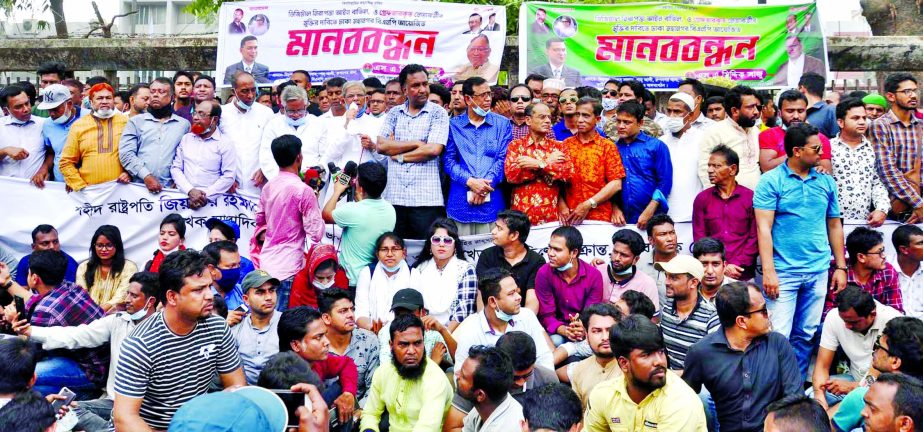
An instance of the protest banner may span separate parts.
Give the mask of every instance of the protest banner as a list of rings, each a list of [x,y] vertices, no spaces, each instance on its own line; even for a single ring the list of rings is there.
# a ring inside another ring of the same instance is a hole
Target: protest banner
[[[608,79],[638,79],[650,90],[674,90],[685,77],[698,78],[723,77],[754,87],[796,87],[802,73],[815,72],[827,77],[826,46],[814,3],[778,6],[743,6],[725,7],[658,2],[609,5],[593,5],[528,2],[520,6],[520,78],[532,73],[561,77],[570,86],[588,85],[601,88]]]
[[[296,70],[308,70],[315,85],[335,76],[357,81],[373,75],[385,80],[397,77],[403,65],[414,63],[424,65],[434,77],[444,82],[478,75],[495,84],[505,43],[506,15],[504,6],[455,4],[418,1],[362,1],[259,1],[227,2],[222,5],[219,15],[216,81],[223,86],[230,86],[234,72],[249,69],[259,85],[287,78]]]
[[[255,229],[255,217],[259,201],[256,197],[234,194],[220,194],[209,197],[209,204],[197,210],[189,209],[186,195],[172,189],[166,189],[158,195],[151,195],[143,185],[112,182],[90,186],[79,192],[66,193],[63,182],[47,182],[44,190],[37,189],[26,180],[0,176],[0,186],[5,202],[23,204],[12,208],[0,226],[0,245],[14,252],[18,258],[30,253],[31,232],[38,224],[50,224],[58,229],[62,249],[79,261],[87,259],[92,235],[100,225],[109,224],[117,226],[121,231],[127,258],[143,267],[157,249],[160,220],[171,213],[178,213],[185,218],[187,225],[185,246],[199,250],[206,245],[208,233],[204,223],[211,217],[230,219],[238,223],[242,234],[238,244],[242,256],[249,256],[249,242]],[[604,222],[588,221],[578,226],[583,238],[581,258],[588,261],[596,256],[608,260],[612,234],[620,228]],[[551,234],[559,224],[551,223],[531,227],[527,242],[530,247],[545,257]],[[493,245],[491,234],[460,237],[466,259],[475,264],[481,251]],[[675,224],[679,252],[688,254],[693,241],[692,224],[687,222]],[[890,240],[892,231],[900,224],[890,222],[877,229],[885,235],[886,256],[893,256],[895,252]],[[322,241],[339,246],[343,230],[328,224]],[[408,264],[421,253],[423,240],[407,240]],[[848,235],[855,227],[864,225],[863,221],[845,221],[844,230]],[[652,249],[648,244],[639,262],[651,261]],[[646,239],[647,235],[632,225],[624,227],[637,231]]]

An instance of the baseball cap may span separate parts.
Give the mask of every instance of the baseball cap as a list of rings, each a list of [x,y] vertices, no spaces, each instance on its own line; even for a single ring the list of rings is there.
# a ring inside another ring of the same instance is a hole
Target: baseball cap
[[[37,105],[37,109],[46,110],[55,108],[71,99],[71,92],[67,87],[61,84],[52,84],[42,90],[41,94],[42,98],[42,102]]]
[[[678,92],[670,96],[670,100],[678,100],[686,104],[690,111],[694,110],[695,103],[693,97],[683,92]]]
[[[866,104],[875,105],[880,106],[886,109],[888,106],[887,101],[882,95],[878,94],[869,94],[862,98],[862,102]]]
[[[271,276],[269,273],[264,270],[259,269],[249,272],[243,279],[241,283],[241,289],[244,294],[251,288],[258,287],[268,282],[272,282],[276,286],[280,285],[280,280]]]
[[[285,432],[288,414],[284,404],[280,398],[268,390],[256,387],[245,387],[232,392],[217,392],[199,396],[185,403],[175,414],[169,426],[169,431],[195,432],[256,431]]]
[[[212,230],[217,225],[221,224],[230,227],[234,231],[235,235],[235,239],[240,239],[240,231],[239,227],[237,223],[229,220],[220,219],[216,217],[212,217],[205,222],[206,229]]]
[[[402,308],[414,311],[424,307],[425,303],[422,294],[417,290],[409,288],[405,288],[396,292],[393,298],[391,309],[392,311],[397,308]]]
[[[687,273],[700,280],[704,277],[704,268],[701,262],[697,259],[689,255],[677,255],[668,262],[658,262],[654,264],[656,269],[672,274],[683,274]]]

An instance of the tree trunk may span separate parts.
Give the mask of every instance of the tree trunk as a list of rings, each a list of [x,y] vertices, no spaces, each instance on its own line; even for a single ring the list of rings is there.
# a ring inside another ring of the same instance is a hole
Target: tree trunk
[[[64,0],[49,0],[50,8],[53,14],[56,33],[58,38],[68,38],[68,33],[67,24],[64,17],[63,4]]]

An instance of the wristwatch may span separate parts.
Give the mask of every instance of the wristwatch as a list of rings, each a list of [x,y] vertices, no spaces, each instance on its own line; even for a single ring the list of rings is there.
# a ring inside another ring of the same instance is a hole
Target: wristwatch
[[[404,162],[404,156],[405,155],[401,154],[399,155],[398,155],[396,160],[397,160],[398,163],[403,164]]]
[[[589,198],[588,201],[592,209],[596,209],[598,205],[598,204],[593,198]]]

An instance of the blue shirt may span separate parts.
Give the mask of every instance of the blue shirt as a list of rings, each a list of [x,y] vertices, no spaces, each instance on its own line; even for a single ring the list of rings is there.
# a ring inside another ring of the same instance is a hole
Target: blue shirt
[[[774,169],[762,175],[754,194],[753,205],[756,210],[767,210],[775,212],[772,231],[774,265],[778,273],[815,273],[828,270],[831,257],[831,253],[827,231],[827,219],[841,217],[836,193],[836,186],[832,176],[819,174],[812,168],[804,180],[790,169],[787,160]],[[797,237],[791,234],[798,233]]]
[[[84,114],[84,110],[76,106],[76,115],[64,124],[56,124],[50,117],[43,123],[42,132],[45,146],[50,148],[54,151],[53,172],[54,181],[64,182],[63,175],[60,171],[59,167],[59,163],[63,149],[66,143],[69,131],[72,124]]]
[[[31,254],[23,257],[19,262],[17,266],[16,276],[15,279],[18,284],[24,287],[27,287],[27,278],[29,270],[29,265]],[[74,282],[76,279],[76,274],[78,263],[68,254],[62,251],[68,262],[67,270],[65,276],[65,281]]]
[[[165,187],[172,187],[173,182],[170,170],[176,153],[176,149],[182,138],[190,129],[190,123],[178,115],[174,114],[162,123],[149,112],[132,117],[125,126],[119,144],[119,159],[125,170],[132,175],[134,183],[143,183],[143,179],[148,175],[152,175]]]
[[[652,200],[657,200],[659,204],[656,213],[664,213],[668,212],[667,198],[672,188],[673,169],[668,148],[662,141],[641,131],[632,143],[627,143],[622,139],[617,140],[616,144],[627,176],[622,181],[622,209],[628,223],[636,223],[640,215]]]
[[[807,109],[806,114],[806,122],[818,128],[821,133],[828,137],[834,137],[839,134],[840,129],[836,120],[835,107],[827,104],[822,101],[820,101]]]
[[[238,285],[241,284],[245,276],[256,269],[252,261],[245,257],[241,256],[240,259],[240,276],[238,281]]]
[[[234,288],[233,288],[228,292],[223,297],[225,301],[228,312],[236,309],[243,304],[245,308],[248,312],[249,308],[246,304],[242,298],[242,290],[240,284],[235,284]],[[218,296],[220,294],[214,286],[210,286],[213,295]]]
[[[447,215],[458,222],[465,223],[490,223],[495,221],[497,215],[505,206],[502,193],[498,185],[503,180],[504,166],[508,145],[512,138],[512,130],[509,119],[491,112],[484,118],[484,122],[479,127],[472,124],[467,113],[450,118],[450,132],[443,157],[444,168],[451,180],[447,205]],[[466,184],[467,180],[473,178],[488,179],[493,190],[489,196],[490,201],[476,206],[468,203],[467,194],[469,190]]]
[[[575,135],[565,126],[564,118],[552,126],[552,131],[554,135],[556,140],[563,141],[568,138],[569,138]],[[600,136],[606,137],[607,136],[601,127],[597,125],[596,129]]]

